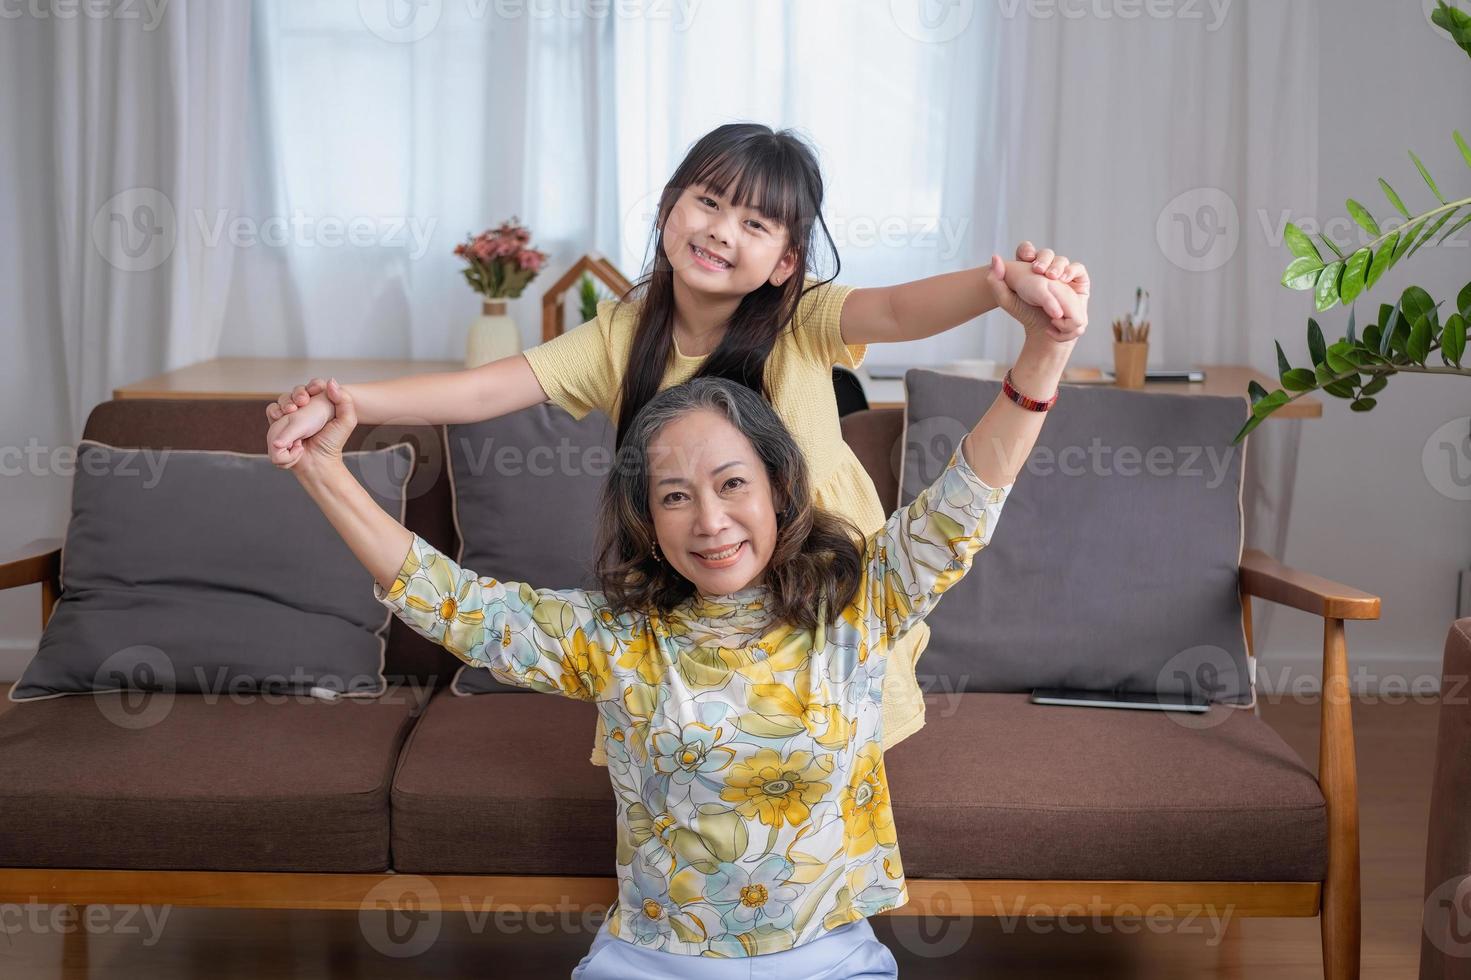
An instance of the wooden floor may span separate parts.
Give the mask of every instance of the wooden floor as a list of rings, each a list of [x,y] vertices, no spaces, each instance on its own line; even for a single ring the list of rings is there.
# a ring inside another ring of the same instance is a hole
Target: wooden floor
[[[69,960],[67,942],[48,915],[39,925],[20,919],[23,910],[0,908],[0,976],[8,980],[146,976],[154,980],[281,977],[421,978],[426,977],[566,977],[590,944],[596,926],[534,933],[529,928],[508,932],[490,919],[444,914],[438,939],[425,953],[396,960],[376,952],[359,930],[357,912],[169,910],[161,925],[138,914],[100,909],[87,937],[90,971]],[[903,978],[1227,978],[1271,976],[1275,980],[1322,977],[1317,919],[1240,919],[1221,924],[1201,920],[1187,928],[1151,920],[1051,921],[939,920],[880,916],[871,920],[876,933],[894,952]],[[1422,875],[1437,706],[1428,702],[1380,703],[1355,704],[1360,789],[1364,908],[1363,977],[1402,980],[1416,976],[1419,948]],[[1263,703],[1263,716],[1314,770],[1317,758],[1317,703]],[[0,684],[0,712],[9,706]]]

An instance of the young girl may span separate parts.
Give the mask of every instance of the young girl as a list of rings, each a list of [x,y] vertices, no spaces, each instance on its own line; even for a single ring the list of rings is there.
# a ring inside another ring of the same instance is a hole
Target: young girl
[[[1021,464],[1029,456],[1073,345],[1030,331],[1001,395],[957,448],[942,476],[865,539],[846,521],[815,506],[803,454],[768,403],[740,383],[704,377],[662,392],[631,420],[602,501],[598,591],[539,589],[466,570],[385,513],[344,467],[340,454],[356,421],[352,395],[331,380],[332,420],[287,463],[374,579],[374,596],[421,634],[506,683],[595,703],[610,733],[606,745],[616,806],[618,898],[574,977],[895,977],[898,969],[866,918],[908,902],[884,765],[879,690],[896,648],[988,543]]]
[[[663,189],[655,222],[652,270],[630,290],[639,299],[601,302],[597,318],[535,349],[473,370],[349,386],[360,417],[367,424],[408,416],[437,424],[494,418],[550,399],[579,419],[595,408],[615,419],[620,443],[633,417],[659,390],[700,375],[729,378],[767,396],[805,454],[817,505],[852,521],[865,535],[877,531],[886,518],[873,483],[841,436],[831,366],[859,367],[868,344],[925,338],[984,314],[999,304],[982,267],[884,288],[854,288],[807,276],[819,229],[830,250],[834,248],[821,215],[824,183],[813,151],[793,133],[748,123],[717,127],[693,146]],[[1075,339],[1086,324],[1087,274],[1083,266],[1024,242],[1005,271],[1007,312],[1061,340]],[[923,623],[897,649],[883,689],[886,749],[924,726],[924,708],[914,665],[929,636]],[[332,416],[318,378],[268,405],[268,448],[277,461],[286,460]],[[601,722],[590,759],[606,766]]]

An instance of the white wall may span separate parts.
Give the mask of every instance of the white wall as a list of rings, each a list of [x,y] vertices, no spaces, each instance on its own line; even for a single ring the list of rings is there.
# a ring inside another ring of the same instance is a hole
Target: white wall
[[[1378,594],[1385,600],[1381,621],[1349,625],[1350,662],[1368,682],[1423,683],[1437,677],[1444,634],[1455,612],[1456,572],[1471,565],[1471,504],[1437,493],[1421,464],[1422,447],[1435,429],[1450,419],[1471,415],[1471,381],[1407,375],[1393,379],[1372,413],[1351,413],[1341,400],[1326,397],[1323,419],[1282,423],[1303,426],[1298,480],[1284,561]],[[1389,5],[1372,0],[1337,0],[1320,16],[1320,173],[1316,220],[1341,217],[1344,197],[1355,196],[1381,216],[1389,215],[1375,178],[1388,177],[1414,210],[1430,199],[1404,151],[1412,147],[1435,173],[1447,195],[1464,196],[1471,180],[1449,136],[1471,108],[1471,60],[1433,32],[1413,3]],[[0,95],[3,131],[25,133],[26,139],[0,139],[0,232],[13,237],[6,259],[20,265],[20,290],[0,290],[0,324],[10,357],[0,358],[0,447],[67,446],[83,420],[66,418],[64,397],[31,381],[49,375],[59,342],[51,329],[58,299],[24,287],[45,278],[25,271],[48,259],[25,248],[23,230],[50,221],[47,120],[27,107],[27,92],[12,88]],[[61,535],[65,525],[70,479],[55,474],[0,477],[0,549],[9,549],[42,535]],[[1322,647],[1320,620],[1290,610],[1269,613],[1258,603],[1261,667],[1269,688],[1313,681]],[[1440,298],[1450,298],[1471,276],[1471,250],[1451,246],[1425,249],[1380,283],[1360,312],[1368,312],[1413,281]],[[39,641],[39,587],[0,592],[0,681],[16,678]],[[43,26],[24,18],[7,26],[4,57],[18,59],[22,72],[41,47],[22,36]],[[1305,297],[1277,332],[1290,356],[1300,360],[1309,305]],[[1094,321],[1103,325],[1113,311],[1097,308]],[[1329,314],[1324,325],[1341,325],[1341,315]],[[1242,213],[1243,223],[1258,221],[1255,213]],[[1471,227],[1457,237],[1471,244]]]

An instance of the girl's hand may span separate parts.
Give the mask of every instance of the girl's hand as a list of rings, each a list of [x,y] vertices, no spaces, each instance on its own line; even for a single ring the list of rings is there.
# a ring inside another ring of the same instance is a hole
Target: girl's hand
[[[987,278],[998,306],[1022,324],[1028,338],[1044,338],[1055,343],[1074,344],[1087,328],[1087,281],[1083,280],[1084,292],[1078,293],[1075,281],[1067,284],[1030,274],[1018,275],[1013,271],[1009,280],[1007,266],[998,255],[993,254]]]
[[[315,377],[305,385],[299,385],[266,406],[266,414],[271,423],[267,435],[267,452],[272,461],[280,465],[289,458],[289,452],[299,448],[304,440],[317,434],[332,418],[334,414],[332,404],[324,393],[328,381]]]
[[[324,399],[332,411],[330,419],[315,433],[283,449],[272,448],[271,457],[279,468],[296,470],[300,477],[324,467],[341,464],[343,450],[349,436],[358,422],[351,397],[333,378],[325,383]]]
[[[1081,292],[1085,294],[1089,292],[1088,273],[1081,263],[1072,263],[1064,256],[1057,256],[1052,249],[1045,248],[1038,251],[1030,241],[1023,241],[1017,248],[1016,256],[1017,260],[1031,263],[1033,271],[1048,278],[1067,283],[1081,283]]]

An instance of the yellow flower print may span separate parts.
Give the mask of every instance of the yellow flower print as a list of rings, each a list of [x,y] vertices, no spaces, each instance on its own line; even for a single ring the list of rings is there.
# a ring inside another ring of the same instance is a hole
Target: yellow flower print
[[[756,818],[768,826],[777,827],[784,821],[794,827],[809,819],[811,807],[821,801],[831,786],[822,780],[834,769],[834,757],[829,754],[815,755],[800,749],[784,759],[774,749],[762,748],[747,760],[734,765],[726,778],[726,786],[721,792],[721,799],[736,804],[735,810],[744,818]]]
[[[847,853],[851,856],[865,853],[877,846],[893,847],[897,841],[883,761],[883,752],[878,742],[869,742],[857,753],[848,785],[843,788],[839,802],[847,832]]]
[[[610,674],[606,650],[589,641],[585,631],[576,627],[565,645],[561,661],[561,671],[558,678],[562,692],[568,697],[583,697],[585,692],[607,690]]]
[[[827,700],[827,688],[802,693],[785,684],[751,684],[746,702],[752,710],[737,718],[737,727],[749,734],[765,737],[785,738],[805,731],[825,748],[837,749],[847,745],[855,729],[856,721],[845,715],[837,704]]]
[[[439,641],[448,650],[463,659],[469,659],[468,652],[484,639],[484,611],[480,609],[466,609],[461,606],[470,596],[475,587],[475,579],[467,577],[457,591],[447,563],[434,556],[421,566],[422,574],[411,578],[405,588],[405,604],[411,609],[432,615],[434,622],[427,628],[437,636],[436,626],[444,631]]]

